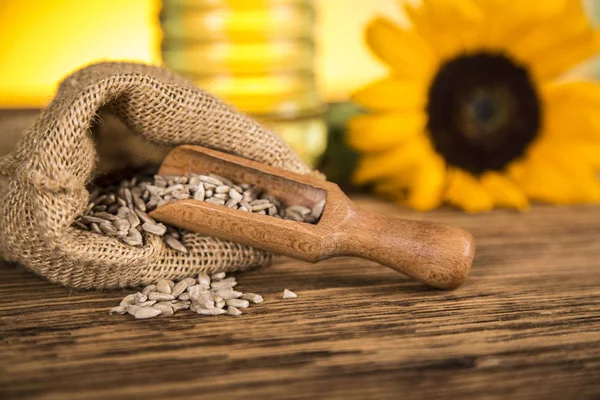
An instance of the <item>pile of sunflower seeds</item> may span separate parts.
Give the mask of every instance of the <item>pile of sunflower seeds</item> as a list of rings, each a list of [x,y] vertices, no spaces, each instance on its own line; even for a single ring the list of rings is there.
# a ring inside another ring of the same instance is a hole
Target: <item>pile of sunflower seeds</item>
[[[226,278],[226,273],[222,272],[209,276],[205,273],[200,273],[197,279],[187,278],[176,283],[170,280],[161,279],[155,284],[147,286],[140,292],[126,296],[119,305],[110,310],[110,314],[123,314],[127,313],[138,319],[152,318],[160,315],[169,316],[178,311],[188,309],[201,315],[221,315],[226,314],[234,316],[238,316],[242,314],[241,310],[249,307],[251,303],[257,304],[263,302],[263,298],[259,294],[238,292],[233,289],[237,284],[235,278]]]
[[[311,209],[300,205],[282,206],[281,202],[268,194],[247,184],[237,184],[224,177],[213,174],[203,175],[189,174],[185,176],[162,176],[158,175],[134,178],[121,181],[120,185],[94,189],[91,193],[86,213],[75,222],[73,226],[100,234],[116,237],[128,245],[137,246],[143,245],[143,232],[162,237],[166,245],[172,249],[187,254],[187,249],[180,240],[181,232],[176,228],[156,222],[148,213],[158,207],[172,201],[184,199],[192,199],[254,213],[268,215],[277,218],[310,223],[317,223],[323,211],[325,200],[321,201]]]

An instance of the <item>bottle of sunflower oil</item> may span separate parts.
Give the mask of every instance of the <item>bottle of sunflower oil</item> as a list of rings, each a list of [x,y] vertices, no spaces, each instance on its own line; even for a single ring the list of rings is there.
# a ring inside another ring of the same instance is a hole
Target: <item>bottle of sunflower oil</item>
[[[252,116],[283,137],[303,158],[306,162],[314,166],[324,151],[327,137],[326,128],[322,118],[323,108],[316,90],[313,64],[315,55],[313,35],[314,21],[314,11],[311,0],[163,0],[161,19],[163,33],[162,54],[165,65],[192,79],[198,86],[216,95]]]

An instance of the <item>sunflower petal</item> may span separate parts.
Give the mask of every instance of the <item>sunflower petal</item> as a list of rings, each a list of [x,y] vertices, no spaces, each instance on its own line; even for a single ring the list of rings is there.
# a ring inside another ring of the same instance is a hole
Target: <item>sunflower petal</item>
[[[588,19],[580,2],[574,1],[568,1],[563,4],[563,10],[545,18],[536,18],[536,22],[530,24],[527,32],[523,32],[520,39],[512,42],[509,47],[510,53],[518,59],[523,61],[533,70],[534,76],[541,80],[549,80],[557,77],[566,71],[597,53],[600,49],[600,37],[597,30],[593,28]]]
[[[529,208],[529,202],[523,191],[519,188],[517,184],[505,176],[495,172],[486,172],[481,176],[480,181],[497,206],[523,210]]]
[[[430,161],[419,166],[415,169],[408,197],[407,202],[411,207],[419,211],[427,211],[438,207],[443,199],[442,195],[446,181],[446,168],[445,163],[441,157],[435,154]]]
[[[430,145],[425,137],[418,136],[392,150],[386,152],[362,157],[359,161],[353,176],[354,183],[360,185],[380,179],[393,176],[414,166],[422,162],[426,162],[432,151]]]
[[[423,113],[418,114],[412,113],[407,115],[399,114],[361,115],[353,117],[348,123],[348,144],[354,149],[365,152],[382,151],[386,150],[403,143],[412,138],[418,135],[422,135],[425,125],[425,117]]]
[[[444,194],[444,198],[450,203],[468,212],[476,212],[487,211],[493,208],[494,204],[493,199],[475,177],[457,168],[453,168],[449,173],[448,180],[449,178],[448,186]]]
[[[431,73],[431,69],[426,67],[433,64],[432,54],[430,50],[418,35],[413,31],[405,30],[401,29],[391,21],[383,17],[379,17],[368,23],[365,33],[365,38],[368,45],[378,58],[402,75],[410,77],[422,77]]]
[[[416,111],[424,110],[426,105],[427,89],[425,84],[416,82],[413,80],[402,80],[395,77],[389,77],[372,83],[356,92],[352,98],[354,102],[368,109],[375,111],[405,110]]]
[[[597,202],[600,200],[600,185],[596,179],[586,178],[579,173],[573,173],[567,169],[562,168],[555,163],[540,155],[536,154],[528,159],[522,175],[516,178],[524,191],[530,199],[558,204],[571,204]]]

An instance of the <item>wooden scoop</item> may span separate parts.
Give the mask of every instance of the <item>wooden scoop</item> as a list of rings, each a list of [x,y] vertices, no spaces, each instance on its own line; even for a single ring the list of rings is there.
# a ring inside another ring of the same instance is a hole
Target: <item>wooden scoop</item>
[[[237,182],[250,184],[266,191],[286,205],[301,205],[312,208],[321,200],[326,200],[323,213],[318,223],[314,224],[285,220],[195,200],[180,200],[168,203],[154,210],[150,215],[157,220],[192,231],[251,246],[305,261],[315,262],[337,256],[355,256],[374,261],[403,273],[433,287],[448,289],[456,288],[466,280],[473,259],[475,246],[471,234],[458,228],[436,223],[398,219],[364,211],[349,200],[337,185],[317,178],[293,173],[235,156],[197,146],[185,145],[176,148],[167,155],[159,171],[159,175],[184,175],[188,173],[207,174],[212,172]]]

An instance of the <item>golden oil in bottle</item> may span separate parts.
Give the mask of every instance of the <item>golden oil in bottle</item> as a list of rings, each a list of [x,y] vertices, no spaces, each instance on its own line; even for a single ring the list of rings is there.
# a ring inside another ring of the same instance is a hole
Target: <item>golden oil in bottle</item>
[[[189,77],[200,87],[222,98],[244,112],[249,114],[283,137],[309,164],[314,165],[325,149],[326,141],[326,128],[322,118],[323,108],[315,86],[314,64],[315,50],[313,37],[314,11],[311,0],[163,0],[161,23],[164,36],[162,47],[163,60],[167,66]]]

